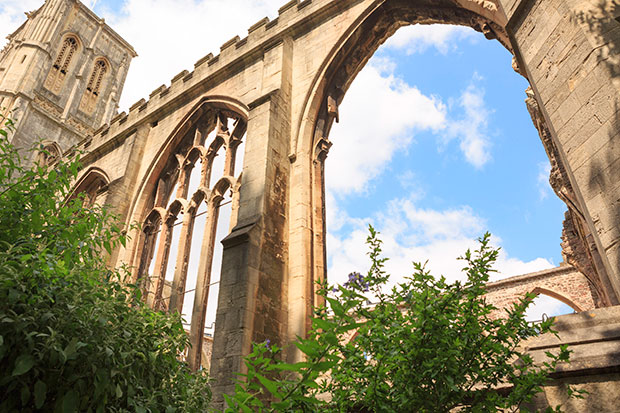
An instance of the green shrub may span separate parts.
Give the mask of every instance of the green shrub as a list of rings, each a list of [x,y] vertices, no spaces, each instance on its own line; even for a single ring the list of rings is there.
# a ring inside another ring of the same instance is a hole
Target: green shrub
[[[480,248],[472,254],[468,250],[464,257],[467,279],[463,282],[448,283],[443,277],[435,278],[420,264],[413,264],[413,274],[403,282],[388,290],[386,286],[389,277],[384,270],[385,258],[381,258],[381,242],[371,226],[367,242],[370,248],[371,267],[367,274],[351,273],[346,284],[334,287],[323,285],[320,294],[326,299],[326,306],[317,309],[307,339],[299,338],[294,344],[306,359],[293,365],[280,361],[281,349],[268,343],[257,344],[246,360],[248,371],[237,384],[235,394],[225,396],[229,407],[226,411],[303,412],[327,411],[334,412],[438,412],[461,411],[485,412],[525,410],[524,404],[540,391],[559,361],[568,361],[569,352],[565,346],[557,354],[547,353],[548,361],[538,366],[519,346],[522,340],[552,331],[552,319],[534,327],[524,320],[524,312],[534,297],[526,296],[499,319],[490,316],[497,309],[484,300],[485,286],[498,252],[489,247],[489,233],[480,239]]]
[[[179,356],[189,344],[179,316],[155,312],[143,306],[138,289],[122,282],[126,271],[106,268],[105,255],[125,240],[125,236],[108,211],[98,206],[85,207],[81,197],[66,201],[79,169],[78,159],[59,161],[51,167],[36,165],[29,169],[22,167],[23,161],[7,139],[13,123],[5,119],[0,132],[0,395],[0,412],[54,411],[59,412],[81,412],[128,411],[143,412],[204,411],[211,397],[204,373],[192,374]]]

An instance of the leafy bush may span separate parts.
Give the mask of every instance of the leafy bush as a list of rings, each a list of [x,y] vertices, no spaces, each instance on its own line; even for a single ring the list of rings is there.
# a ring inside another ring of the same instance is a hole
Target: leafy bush
[[[108,211],[97,206],[85,207],[81,197],[66,201],[79,169],[79,160],[59,161],[51,167],[36,165],[29,169],[22,167],[23,160],[8,140],[8,133],[12,128],[11,120],[3,119],[4,127],[0,129],[0,395],[0,412],[58,411],[71,412],[135,411],[140,412],[204,411],[211,397],[204,373],[192,374],[179,356],[189,344],[179,316],[155,312],[142,305],[138,288],[121,282],[126,272],[111,270],[105,266],[105,252],[126,241],[125,236]]]
[[[539,392],[558,362],[568,360],[569,351],[563,346],[557,354],[547,353],[548,361],[538,366],[519,346],[522,340],[552,331],[552,319],[534,327],[524,320],[524,312],[534,297],[526,296],[499,319],[491,316],[497,309],[484,300],[485,286],[498,252],[489,247],[489,233],[481,238],[479,249],[473,253],[467,251],[464,257],[467,281],[448,283],[443,277],[435,278],[420,264],[414,264],[413,275],[387,292],[385,286],[389,277],[384,270],[385,258],[381,258],[381,242],[371,226],[368,241],[372,266],[367,274],[352,273],[345,285],[334,287],[323,285],[320,294],[326,299],[326,306],[317,309],[307,339],[300,338],[294,343],[306,359],[293,365],[280,361],[281,349],[266,343],[256,345],[246,360],[248,371],[237,384],[235,394],[225,397],[228,404],[227,412],[273,411],[302,412],[326,411],[343,412],[434,412],[465,411],[484,412],[525,410],[524,404]]]

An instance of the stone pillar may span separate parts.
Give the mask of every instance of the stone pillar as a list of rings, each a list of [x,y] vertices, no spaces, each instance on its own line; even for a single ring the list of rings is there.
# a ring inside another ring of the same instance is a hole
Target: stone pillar
[[[500,0],[508,19],[507,28],[518,63],[529,79],[540,107],[569,178],[579,204],[583,206],[586,223],[610,280],[612,291],[608,291],[612,303],[620,296],[620,178],[620,107],[620,70],[618,65],[620,58],[620,8],[611,0],[593,1],[565,0]]]
[[[252,342],[261,342],[268,339],[273,343],[282,345],[286,342],[287,303],[288,220],[286,215],[288,200],[288,181],[290,162],[288,158],[290,135],[290,86],[292,41],[288,39],[265,52],[263,70],[263,96],[250,104],[245,149],[243,175],[240,188],[237,224],[223,242],[224,247],[211,369],[215,406],[223,406],[222,393],[232,393],[237,372],[246,371],[242,358],[251,351]]]

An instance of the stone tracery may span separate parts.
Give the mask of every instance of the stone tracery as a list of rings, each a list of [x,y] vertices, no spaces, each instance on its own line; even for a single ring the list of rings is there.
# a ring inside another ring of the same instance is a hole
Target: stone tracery
[[[46,88],[54,93],[59,93],[69,70],[69,67],[78,48],[79,43],[76,36],[72,35],[69,35],[64,38],[61,48],[53,65],[48,74],[45,84],[45,88]]]
[[[108,71],[109,66],[103,58],[99,58],[95,62],[85,91],[81,101],[79,109],[86,113],[91,113],[94,109],[101,91],[105,76]]]
[[[142,238],[143,242],[136,279],[144,286],[148,303],[159,309],[182,312],[191,317],[190,332],[191,347],[187,356],[191,367],[196,368],[201,365],[201,347],[203,339],[210,288],[218,282],[212,276],[216,232],[220,207],[233,202],[238,195],[244,136],[247,122],[238,114],[227,110],[213,108],[200,117],[175,147],[158,179],[152,195],[152,206],[143,222]],[[185,301],[190,296],[194,297],[193,303]],[[192,235],[202,235],[202,240]],[[236,211],[232,209],[233,220]]]

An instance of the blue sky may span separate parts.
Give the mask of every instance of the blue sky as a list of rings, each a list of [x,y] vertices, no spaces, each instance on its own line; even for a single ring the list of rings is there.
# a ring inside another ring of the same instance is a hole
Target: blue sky
[[[392,274],[405,275],[411,267],[410,262],[429,260],[430,268],[452,279],[459,277],[458,270],[463,264],[453,260],[487,230],[493,234],[493,243],[502,248],[498,268],[505,277],[556,266],[561,262],[560,247],[561,224],[565,207],[552,192],[548,183],[548,160],[524,105],[526,81],[511,69],[511,54],[496,41],[489,41],[471,29],[451,26],[413,26],[400,29],[375,55],[353,83],[340,108],[340,123],[334,126],[330,136],[333,146],[327,160],[329,278],[335,282],[343,281],[350,270],[364,271],[367,266],[363,242],[369,222],[382,232]],[[87,3],[133,45],[139,55],[132,63],[121,102],[123,110],[184,69],[191,69],[195,61],[208,53],[217,51],[222,43],[236,35],[244,36],[248,27],[265,16],[275,17],[283,0],[95,0]],[[0,35],[5,36],[23,22],[23,12],[40,6],[42,0],[4,0],[0,6]]]
[[[353,84],[341,107],[340,124],[334,126],[330,138],[335,143],[327,160],[327,186],[340,218],[332,217],[329,227],[335,254],[342,250],[352,230],[359,227],[359,220],[373,222],[398,244],[414,255],[431,251],[437,245],[465,245],[488,229],[494,236],[494,243],[504,249],[499,267],[505,275],[514,275],[558,265],[561,261],[559,246],[564,207],[551,190],[548,183],[548,161],[524,103],[527,82],[511,69],[511,55],[497,42],[492,42],[470,29],[447,26],[403,28],[378,51]],[[330,172],[344,164],[352,165],[353,170],[339,171],[335,177]],[[351,147],[368,147],[367,152],[350,154]],[[438,266],[439,272],[450,273],[457,267]],[[449,250],[447,254],[459,255],[462,251]],[[346,125],[350,122],[360,125],[357,129]],[[425,260],[421,254],[410,259]],[[347,159],[358,155],[357,163]],[[347,143],[339,147],[339,137]],[[341,220],[343,210],[349,219]]]

